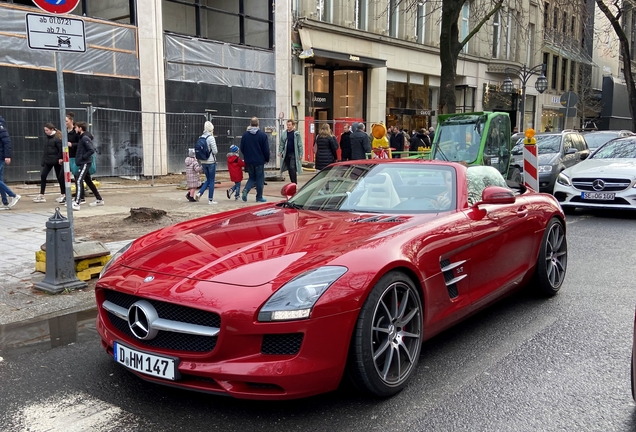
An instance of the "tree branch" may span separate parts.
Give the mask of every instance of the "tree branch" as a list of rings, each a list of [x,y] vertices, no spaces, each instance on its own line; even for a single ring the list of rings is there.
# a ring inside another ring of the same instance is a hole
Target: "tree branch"
[[[498,1],[492,11],[485,15],[482,19],[464,39],[460,42],[459,47],[459,52],[463,48],[474,35],[478,33],[484,24],[498,11],[502,8],[503,2],[505,0],[498,0]]]

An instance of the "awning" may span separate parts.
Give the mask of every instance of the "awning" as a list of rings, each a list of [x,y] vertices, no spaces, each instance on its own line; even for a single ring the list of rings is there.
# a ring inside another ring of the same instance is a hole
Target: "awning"
[[[386,60],[384,60],[368,57],[358,55],[354,53],[344,53],[315,48],[312,44],[310,32],[306,29],[298,28],[303,51],[301,52],[299,57],[302,59],[317,57],[342,61],[348,64],[357,64],[368,67],[386,67]]]
[[[547,48],[563,57],[576,62],[592,66],[596,65],[588,55],[583,53],[578,53],[569,49],[564,47],[560,47],[553,43],[545,42]]]

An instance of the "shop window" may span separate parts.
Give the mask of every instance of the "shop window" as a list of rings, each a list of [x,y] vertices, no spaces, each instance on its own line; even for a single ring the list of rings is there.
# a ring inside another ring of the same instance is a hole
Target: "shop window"
[[[309,90],[318,93],[330,93],[329,78],[329,71],[327,70],[315,68],[313,73],[312,88]]]
[[[456,112],[473,112],[474,108],[475,92],[476,88],[472,87],[469,87],[465,85],[455,86],[456,106]]]
[[[350,117],[355,118],[363,118],[364,83],[364,71],[354,71],[338,70],[334,72],[334,118]]]
[[[237,44],[241,44],[240,22],[240,18],[236,16],[204,9],[201,11],[200,18],[201,27],[200,36],[210,39],[223,41]]]

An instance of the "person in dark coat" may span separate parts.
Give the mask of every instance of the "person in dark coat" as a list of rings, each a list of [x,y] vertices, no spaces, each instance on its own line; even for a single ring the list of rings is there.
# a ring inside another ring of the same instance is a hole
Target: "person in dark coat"
[[[415,152],[419,147],[430,148],[431,146],[430,137],[426,133],[426,129],[422,128],[418,133],[411,138],[410,146]]]
[[[431,146],[434,140],[435,132],[435,128],[431,127],[429,129],[429,137],[431,144]]]
[[[264,181],[264,165],[270,161],[270,153],[268,137],[264,132],[259,129],[259,118],[253,117],[247,130],[242,136],[240,144],[240,150],[243,155],[249,177],[243,190],[241,197],[243,201],[247,201],[247,195],[252,187],[256,186],[256,202],[267,202],[263,197]]]
[[[344,123],[344,130],[340,138],[341,160],[344,161],[351,160],[351,145],[350,140],[351,132],[347,123]]]
[[[404,150],[405,137],[403,131],[399,129],[399,125],[397,125],[392,128],[392,133],[389,138],[390,147],[397,152],[403,152]]]
[[[76,158],[76,163],[79,169],[79,173],[76,177],[76,196],[72,206],[73,211],[80,211],[80,197],[83,195],[84,181],[91,190],[96,198],[95,202],[88,204],[91,206],[103,206],[105,203],[96,187],[92,181],[89,170],[92,163],[92,156],[95,152],[92,137],[87,131],[88,127],[87,123],[83,122],[77,122],[75,126],[76,133],[80,136],[80,140],[77,145]]]
[[[3,205],[2,210],[10,209],[18,202],[21,197],[20,195],[14,193],[3,181],[3,173],[5,164],[8,165],[11,163],[12,151],[12,144],[10,136],[6,128],[6,123],[4,118],[0,115],[0,194]]]
[[[316,138],[314,145],[315,163],[315,168],[320,171],[337,160],[337,153],[338,145],[336,140],[331,131],[329,124],[323,123],[320,128],[319,134]]]
[[[350,137],[351,149],[351,160],[355,160],[366,159],[366,154],[372,152],[372,148],[369,136],[365,132],[365,127],[364,123],[356,123],[356,130],[352,133]]]
[[[63,173],[62,133],[51,123],[47,123],[44,127],[46,139],[41,164],[41,175],[40,194],[33,199],[33,202],[40,203],[47,202],[44,196],[46,188],[47,178],[51,170],[54,169],[58,183],[60,187],[60,196],[56,201],[60,203],[65,202],[65,185]]]
[[[79,136],[75,130],[74,112],[67,112],[65,119],[65,125],[67,129],[67,141],[69,157],[69,168],[74,178],[78,175],[79,170],[75,162],[75,158],[77,149],[77,145],[79,142]],[[83,194],[80,198],[80,202],[81,204],[85,203],[85,197]]]

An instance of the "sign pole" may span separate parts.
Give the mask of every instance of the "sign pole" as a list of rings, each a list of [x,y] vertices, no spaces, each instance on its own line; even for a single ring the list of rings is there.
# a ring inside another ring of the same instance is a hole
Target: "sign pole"
[[[60,52],[55,52],[54,55],[56,63],[56,68],[58,91],[58,97],[60,113],[60,128],[62,132],[63,154],[63,163],[65,183],[65,190],[67,217],[70,223],[71,243],[75,242],[72,204],[71,179],[68,143],[68,133],[65,124],[66,115],[65,96],[65,92]]]

